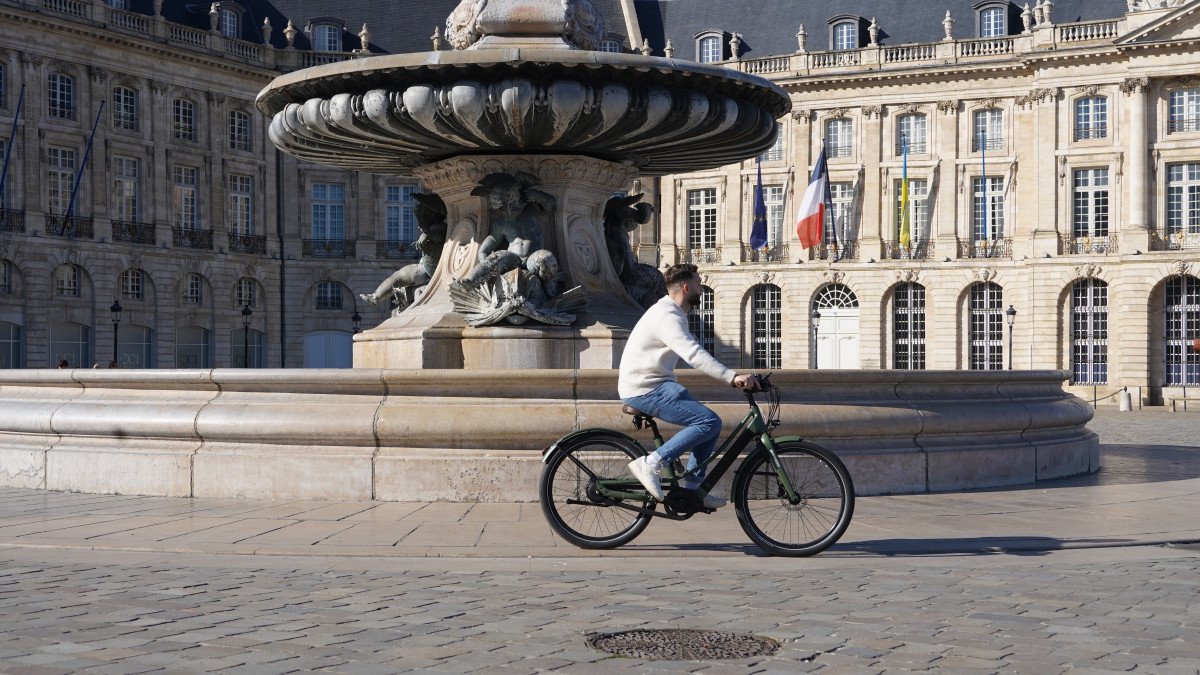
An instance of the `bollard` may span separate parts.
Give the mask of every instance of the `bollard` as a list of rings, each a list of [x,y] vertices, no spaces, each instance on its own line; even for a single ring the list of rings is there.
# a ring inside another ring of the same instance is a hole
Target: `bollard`
[[[1132,404],[1131,395],[1127,389],[1123,389],[1120,394],[1119,405],[1119,411],[1132,411]]]

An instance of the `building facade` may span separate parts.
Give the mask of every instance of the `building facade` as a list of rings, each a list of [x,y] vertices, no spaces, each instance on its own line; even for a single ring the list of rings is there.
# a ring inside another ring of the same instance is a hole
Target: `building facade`
[[[717,170],[638,181],[659,215],[637,235],[637,255],[651,263],[696,262],[709,290],[692,325],[721,359],[744,368],[1061,368],[1088,397],[1128,386],[1150,403],[1200,382],[1200,355],[1190,348],[1200,324],[1200,0],[1041,0],[1031,7],[987,0],[935,8],[909,0],[854,0],[831,6],[768,0],[753,14],[707,0],[608,0],[599,3],[611,35],[604,48],[715,62],[771,79],[791,94],[794,112],[780,121],[777,145],[759,158]],[[160,367],[348,365],[354,315],[370,328],[388,313],[355,299],[413,256],[412,179],[351,173],[297,162],[273,149],[252,100],[278,73],[334,60],[432,48],[434,31],[456,2],[423,3],[405,16],[382,16],[366,1],[219,2],[211,6],[84,0],[0,0],[0,137],[17,117],[6,177],[0,239],[0,365],[22,367],[108,363],[115,346],[120,365]],[[796,210],[823,147],[830,184],[822,244],[803,250],[794,235]],[[747,245],[759,168],[770,227],[767,248]],[[113,301],[123,309],[114,331]]]

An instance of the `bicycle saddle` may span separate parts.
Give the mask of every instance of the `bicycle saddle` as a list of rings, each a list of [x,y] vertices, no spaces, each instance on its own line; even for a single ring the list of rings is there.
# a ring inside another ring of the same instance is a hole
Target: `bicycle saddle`
[[[622,410],[624,414],[643,417],[648,418],[652,418],[653,416],[645,413],[629,405],[623,405]]]

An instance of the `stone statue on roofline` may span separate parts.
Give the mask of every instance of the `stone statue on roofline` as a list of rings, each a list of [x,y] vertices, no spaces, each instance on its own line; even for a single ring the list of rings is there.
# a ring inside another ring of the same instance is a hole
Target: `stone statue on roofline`
[[[504,321],[519,326],[531,319],[553,325],[569,325],[586,302],[586,295],[581,287],[565,288],[567,277],[561,270],[553,253],[544,248],[543,233],[558,202],[553,196],[536,188],[540,181],[536,176],[519,171],[514,174],[494,173],[485,176],[470,194],[486,197],[490,232],[480,245],[478,265],[462,278],[450,284],[448,291],[456,311],[472,326],[492,325]]]
[[[655,209],[649,204],[640,201],[644,194],[610,198],[604,206],[603,221],[606,247],[614,269],[624,288],[642,308],[648,308],[667,293],[664,277],[660,271],[652,265],[639,262],[632,249],[629,236],[638,225],[648,223]]]
[[[421,234],[413,245],[420,254],[419,262],[405,266],[384,280],[373,293],[360,294],[360,298],[370,304],[376,306],[386,298],[391,296],[393,307],[392,316],[397,316],[418,299],[434,273],[447,237],[447,208],[442,199],[433,193],[412,193],[416,206],[414,213]]]

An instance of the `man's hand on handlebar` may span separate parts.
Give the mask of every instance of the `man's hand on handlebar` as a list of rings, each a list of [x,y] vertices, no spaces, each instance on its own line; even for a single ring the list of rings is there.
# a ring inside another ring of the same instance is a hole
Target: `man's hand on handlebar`
[[[758,376],[753,374],[740,374],[735,376],[732,385],[737,388],[746,390],[750,392],[757,392],[763,389],[762,383]]]

